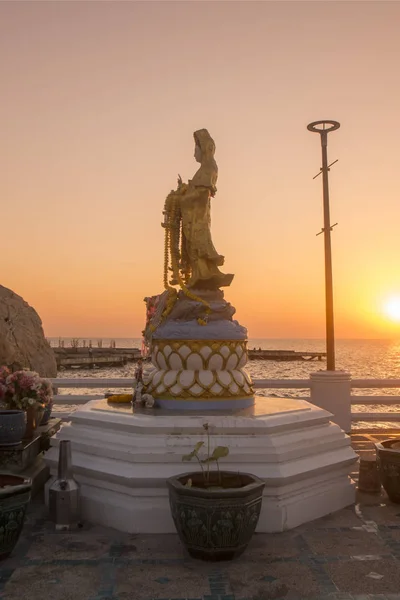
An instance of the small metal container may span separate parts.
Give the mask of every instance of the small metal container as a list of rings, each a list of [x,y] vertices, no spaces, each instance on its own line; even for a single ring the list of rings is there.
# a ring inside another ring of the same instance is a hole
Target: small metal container
[[[57,530],[68,530],[79,525],[80,512],[79,491],[79,485],[73,477],[72,470],[71,443],[68,439],[60,442],[59,449],[58,476],[49,489],[49,506],[50,518],[55,524]]]

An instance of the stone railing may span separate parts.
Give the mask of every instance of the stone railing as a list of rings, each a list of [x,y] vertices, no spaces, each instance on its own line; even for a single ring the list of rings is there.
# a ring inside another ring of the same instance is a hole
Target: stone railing
[[[330,411],[334,415],[334,419],[344,430],[350,430],[352,421],[365,421],[372,422],[380,421],[391,422],[400,421],[400,411],[384,412],[376,410],[362,411],[352,410],[356,405],[380,405],[389,406],[400,405],[400,395],[353,395],[351,390],[400,389],[400,379],[351,379],[350,375],[339,371],[332,373],[322,371],[311,375],[309,379],[253,379],[253,385],[256,390],[280,390],[301,389],[310,391],[309,396],[302,396],[299,400],[307,400]],[[106,391],[120,389],[131,390],[135,382],[134,378],[57,378],[51,380],[54,387],[60,390],[76,389],[95,390],[93,394],[89,393],[77,395],[63,393],[55,395],[55,404],[74,407],[84,404],[90,400],[103,398]],[[67,421],[71,413],[68,409],[58,410],[56,406],[53,411],[54,416],[60,417]]]

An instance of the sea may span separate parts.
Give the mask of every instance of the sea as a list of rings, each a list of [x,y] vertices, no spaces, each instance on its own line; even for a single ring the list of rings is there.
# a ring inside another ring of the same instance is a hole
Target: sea
[[[381,379],[400,378],[400,340],[360,340],[340,339],[335,342],[336,369],[349,372],[353,378]],[[307,379],[312,372],[326,369],[326,361],[290,361],[250,360],[246,367],[253,379]],[[248,347],[266,350],[290,350],[308,352],[322,352],[326,351],[324,339],[259,339],[249,339]],[[130,363],[124,366],[93,369],[63,369],[58,373],[58,377],[67,378],[118,378],[134,376],[135,364]],[[101,344],[103,348],[109,347],[115,342],[116,347],[141,348],[142,341],[138,338],[64,338],[47,338],[53,348],[63,342],[65,347],[71,346],[74,339],[78,341],[79,346],[88,345],[90,340],[94,348]],[[258,390],[256,394],[271,397],[287,397],[292,398],[309,397],[309,390],[266,389]],[[353,395],[400,396],[400,388],[387,388],[381,389],[371,388],[369,389],[353,389]],[[352,407],[355,412],[395,412],[400,414],[400,404],[388,406],[377,404],[368,406],[359,405]],[[59,389],[61,394],[102,394],[105,389],[81,388]],[[379,426],[385,428],[394,428],[394,422],[380,423]],[[71,410],[71,405],[57,406],[57,410]]]

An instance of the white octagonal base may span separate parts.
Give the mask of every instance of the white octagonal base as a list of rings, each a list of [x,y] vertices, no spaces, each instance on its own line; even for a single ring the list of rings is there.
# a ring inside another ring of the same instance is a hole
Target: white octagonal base
[[[257,397],[255,406],[234,414],[183,414],[171,411],[151,410],[133,413],[130,405],[109,406],[106,400],[90,401],[71,416],[71,423],[64,425],[52,440],[52,446],[45,456],[53,476],[57,471],[59,440],[71,440],[74,476],[81,485],[82,510],[84,519],[130,533],[173,533],[175,529],[170,513],[166,478],[192,469],[190,465],[181,462],[182,455],[189,454],[198,440],[206,440],[203,424],[208,422],[212,427],[211,444],[229,446],[229,456],[221,461],[221,469],[250,472],[266,481],[263,503],[257,532],[276,532],[292,528],[340,509],[354,502],[355,490],[349,474],[357,457],[350,445],[350,440],[337,425],[330,422],[331,414],[303,400]],[[192,464],[193,470],[198,470],[197,462]]]

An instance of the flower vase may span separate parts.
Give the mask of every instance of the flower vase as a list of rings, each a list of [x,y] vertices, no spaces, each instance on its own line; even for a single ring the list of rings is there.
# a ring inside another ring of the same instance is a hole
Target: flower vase
[[[40,424],[43,425],[49,424],[48,423],[51,417],[51,414],[53,406],[53,401],[50,401],[45,407],[43,413],[43,417]]]
[[[25,433],[24,438],[25,440],[29,440],[33,438],[36,430],[38,426],[39,426],[43,416],[43,407],[32,406],[26,409],[27,421]]]

